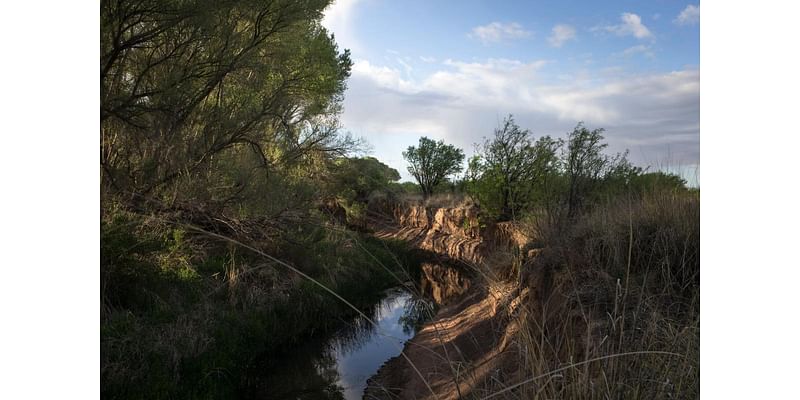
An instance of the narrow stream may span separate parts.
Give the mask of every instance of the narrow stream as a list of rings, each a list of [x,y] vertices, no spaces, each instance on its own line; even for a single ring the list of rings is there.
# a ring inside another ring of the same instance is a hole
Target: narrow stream
[[[365,313],[379,326],[375,328],[360,316],[344,322],[342,328],[324,337],[312,340],[291,351],[291,358],[281,362],[279,367],[270,369],[258,382],[252,397],[264,399],[361,399],[369,377],[375,374],[384,362],[400,354],[405,342],[415,335],[417,327],[431,315],[432,302],[413,296],[404,286],[386,290],[381,300]]]

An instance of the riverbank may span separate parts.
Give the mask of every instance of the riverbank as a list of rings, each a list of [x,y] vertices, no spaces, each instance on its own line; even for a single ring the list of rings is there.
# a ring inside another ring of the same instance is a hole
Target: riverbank
[[[411,204],[396,205],[392,212],[394,224],[384,224],[374,233],[379,238],[400,240],[437,256],[440,262],[423,264],[423,274],[435,277],[429,280],[437,284],[429,290],[445,304],[438,312],[404,347],[405,357],[398,356],[385,363],[374,377],[370,378],[364,397],[370,399],[422,398],[457,399],[464,393],[477,393],[483,388],[489,388],[493,378],[512,373],[517,369],[514,363],[516,351],[512,343],[516,333],[516,325],[513,317],[520,305],[516,283],[497,279],[503,268],[486,269],[487,261],[496,265],[513,260],[513,251],[526,239],[511,234],[508,224],[481,226],[479,209],[470,205],[451,208],[432,208]]]
[[[368,383],[365,399],[451,399],[493,396],[500,398],[695,398],[699,392],[699,197],[693,192],[652,192],[626,202],[604,204],[577,219],[569,226],[553,227],[538,225],[543,236],[532,238],[530,226],[482,223],[477,208],[427,208],[417,205],[401,205],[394,209],[394,225],[380,228],[375,234],[383,239],[396,238],[437,255],[449,265],[471,272],[471,282],[404,346],[405,357],[390,359]],[[440,269],[437,273],[447,284],[464,287]]]
[[[475,289],[455,303],[445,307],[405,345],[404,352],[414,365],[416,372],[404,357],[395,357],[382,366],[378,373],[369,380],[365,398],[419,398],[458,399],[460,393],[476,394],[487,391],[492,379],[514,373],[518,367],[514,364],[516,352],[512,344],[517,327],[512,322],[512,317],[519,306],[513,284],[507,283],[487,288],[483,287]]]

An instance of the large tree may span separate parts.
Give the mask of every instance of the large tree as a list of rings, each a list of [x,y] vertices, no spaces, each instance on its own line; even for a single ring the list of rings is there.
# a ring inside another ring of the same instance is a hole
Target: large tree
[[[410,146],[406,151],[402,153],[404,157],[409,164],[408,171],[412,174],[419,184],[424,198],[428,198],[432,194],[435,187],[444,182],[447,176],[460,172],[463,167],[464,154],[462,150],[450,145],[446,144],[442,141],[435,141],[426,137],[420,137],[418,147]]]
[[[177,182],[196,181],[195,187],[206,187],[201,181],[217,175],[222,161],[237,168],[260,169],[265,175],[285,165],[311,164],[323,154],[341,154],[348,144],[339,140],[337,116],[351,65],[348,50],[340,53],[332,36],[319,22],[329,0],[214,1],[210,0],[101,1],[100,80],[100,161],[103,192],[119,195],[129,195],[136,199],[157,197],[159,193],[185,193],[185,190],[168,190]],[[228,193],[214,196],[224,198],[242,192],[240,187],[232,185]],[[255,155],[259,163],[243,165],[238,160],[250,160],[249,154]]]

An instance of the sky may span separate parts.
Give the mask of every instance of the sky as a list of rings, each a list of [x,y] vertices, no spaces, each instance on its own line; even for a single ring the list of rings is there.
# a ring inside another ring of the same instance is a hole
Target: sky
[[[370,154],[399,171],[404,180],[412,180],[401,152],[416,143],[421,135],[461,147],[468,157],[474,153],[476,143],[482,143],[509,113],[536,138],[545,135],[564,138],[581,120],[589,129],[604,128],[610,152],[630,151],[629,160],[640,166],[680,173],[693,185],[699,185],[699,122],[700,112],[699,34],[700,4],[678,0],[626,1],[431,1],[338,0],[326,10],[322,24],[333,33],[341,49],[350,49],[354,63],[348,83],[341,120],[344,129],[363,138],[371,145]]]

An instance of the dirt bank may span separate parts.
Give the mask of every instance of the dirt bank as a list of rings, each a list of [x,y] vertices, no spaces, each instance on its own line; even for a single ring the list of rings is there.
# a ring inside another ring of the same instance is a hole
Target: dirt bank
[[[478,210],[472,207],[431,209],[413,205],[395,207],[392,222],[385,224],[375,231],[377,237],[405,240],[419,248],[436,254],[449,262],[450,267],[428,262],[422,266],[428,287],[423,289],[444,305],[432,320],[423,326],[414,338],[406,343],[404,352],[408,359],[402,356],[389,360],[368,382],[365,399],[456,399],[470,394],[474,395],[487,394],[497,390],[499,383],[507,381],[518,372],[518,357],[514,339],[516,332],[516,315],[521,302],[516,281],[505,282],[501,280],[487,279],[485,275],[504,270],[511,263],[512,253],[519,250],[527,240],[505,223],[487,227],[480,224]],[[454,264],[471,271],[470,280],[454,270]]]
[[[631,211],[630,205],[600,208],[559,229],[558,238],[547,240],[547,247],[525,237],[514,225],[481,223],[480,213],[468,206],[450,209],[405,205],[389,211],[393,218],[376,232],[379,237],[401,239],[433,255],[430,266],[423,269],[423,277],[432,281],[428,290],[448,302],[405,346],[404,356],[389,360],[368,383],[365,399],[433,399],[482,398],[493,393],[512,398],[698,398],[699,392],[699,228],[697,224],[698,204],[682,198],[660,197],[655,202],[642,200],[639,211]],[[458,268],[472,273],[467,283],[449,268]]]
[[[425,325],[412,340],[406,343],[404,351],[414,366],[401,356],[388,361],[367,383],[366,399],[457,399],[460,395],[490,393],[498,380],[503,381],[516,372],[516,350],[512,344],[517,326],[510,321],[518,306],[514,284],[508,283],[489,288],[483,287],[477,288],[456,302],[441,309],[434,320]]]

